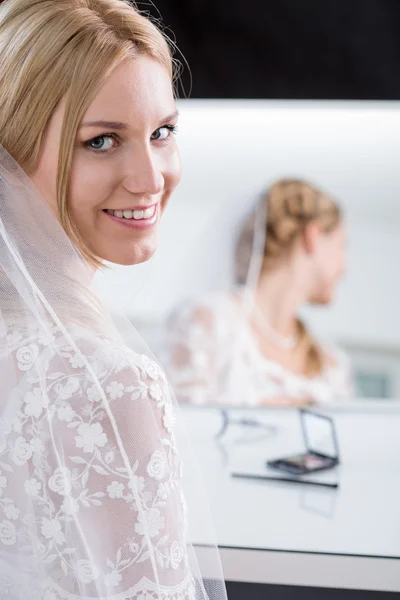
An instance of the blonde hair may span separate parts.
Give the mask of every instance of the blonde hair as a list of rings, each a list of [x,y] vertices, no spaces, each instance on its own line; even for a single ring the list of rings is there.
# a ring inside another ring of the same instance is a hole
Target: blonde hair
[[[0,7],[0,143],[28,174],[34,170],[38,162],[41,147],[48,123],[61,100],[66,99],[65,115],[62,129],[57,176],[57,202],[61,224],[72,241],[90,264],[100,264],[82,239],[69,213],[68,202],[68,190],[73,151],[77,130],[85,112],[113,69],[127,58],[139,55],[150,56],[165,66],[174,81],[174,64],[167,39],[155,25],[126,0],[6,0]]]
[[[333,232],[340,224],[342,217],[340,208],[333,198],[318,188],[305,181],[296,179],[280,179],[269,188],[261,200],[265,204],[267,220],[262,272],[272,270],[288,257],[310,223],[318,223],[324,233]],[[304,355],[304,373],[310,377],[320,374],[323,369],[326,358],[321,348],[308,331],[305,325],[301,320],[297,319],[298,351]],[[237,248],[237,278],[239,283],[245,283],[244,275],[249,261],[249,254],[251,250],[254,233],[254,213],[246,223],[241,234]]]
[[[274,183],[267,191],[264,198],[267,210],[267,231],[264,254],[264,268],[268,270],[290,253],[296,243],[301,237],[310,223],[318,223],[324,233],[329,233],[336,229],[341,220],[341,212],[337,203],[328,195],[318,188],[305,181],[293,179],[281,179]]]

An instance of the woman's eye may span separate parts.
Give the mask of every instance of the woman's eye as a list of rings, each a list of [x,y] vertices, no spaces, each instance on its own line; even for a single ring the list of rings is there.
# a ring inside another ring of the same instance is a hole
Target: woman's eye
[[[86,142],[86,146],[95,151],[101,152],[105,152],[111,150],[115,144],[115,140],[112,136],[108,135],[102,135],[94,138]]]
[[[176,129],[176,127],[171,125],[167,126],[164,126],[158,129],[152,134],[151,139],[151,140],[160,141],[166,140],[170,135],[171,133],[175,133]]]

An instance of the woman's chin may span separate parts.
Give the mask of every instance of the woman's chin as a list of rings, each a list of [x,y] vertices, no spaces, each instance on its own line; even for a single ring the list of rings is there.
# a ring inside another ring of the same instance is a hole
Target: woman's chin
[[[335,298],[335,296],[334,292],[330,290],[330,291],[327,290],[322,292],[315,294],[310,298],[309,302],[311,305],[320,306],[327,306],[333,303]]]
[[[157,243],[147,243],[145,244],[141,244],[118,250],[114,247],[109,251],[102,252],[102,259],[110,263],[125,266],[132,266],[138,264],[144,263],[152,258],[157,248]]]
[[[333,295],[322,295],[312,300],[311,304],[318,306],[327,306],[331,305],[334,301],[334,299]]]

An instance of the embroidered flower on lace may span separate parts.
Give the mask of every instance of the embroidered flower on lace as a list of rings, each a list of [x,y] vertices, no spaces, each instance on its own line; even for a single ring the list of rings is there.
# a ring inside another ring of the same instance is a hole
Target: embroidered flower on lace
[[[143,367],[147,376],[151,379],[153,380],[157,380],[161,378],[162,372],[158,364],[150,359],[146,356],[144,354],[141,358]]]
[[[16,465],[21,466],[27,462],[32,456],[33,451],[31,446],[24,437],[18,437],[14,445],[13,460]]]
[[[176,540],[171,546],[170,553],[170,557],[171,565],[173,569],[178,569],[183,559],[183,555],[184,555],[182,547]]]
[[[173,407],[171,404],[166,404],[164,407],[164,411],[163,422],[164,426],[168,432],[168,433],[172,433],[175,425],[176,423],[176,418]]]
[[[157,450],[152,454],[149,462],[147,466],[147,473],[153,478],[159,480],[163,479],[168,464],[166,456],[164,452]]]
[[[130,480],[128,486],[131,490],[135,490],[139,494],[143,492],[145,488],[144,477],[135,475],[133,475]]]
[[[19,518],[20,514],[20,509],[18,508],[13,504],[9,504],[5,505],[4,510],[5,516],[9,519],[16,520]]]
[[[128,544],[130,552],[133,554],[137,554],[139,551],[140,547],[138,543],[132,540]]]
[[[41,519],[42,521],[41,531],[44,537],[48,539],[53,539],[56,543],[60,545],[65,542],[65,538],[60,521],[56,519],[49,519],[45,517]]]
[[[48,484],[50,490],[54,492],[64,496],[69,494],[71,490],[71,474],[70,470],[66,467],[57,467],[53,474],[49,479]]]
[[[77,369],[85,366],[85,361],[82,355],[78,353],[69,357],[69,362],[74,369]]]
[[[148,530],[148,534],[151,538],[159,535],[161,529],[163,529],[165,524],[165,520],[162,516],[158,508],[151,508],[147,511],[144,511],[138,514],[138,521],[135,525],[135,531],[140,535],[145,536]]]
[[[106,585],[110,587],[115,587],[121,582],[122,578],[121,574],[116,570],[113,570],[112,572],[106,575],[105,574],[104,580]]]
[[[70,377],[65,385],[59,384],[56,385],[55,389],[57,393],[62,400],[66,400],[70,399],[73,395],[77,393],[80,387],[79,379],[74,377]]]
[[[50,332],[49,333],[45,332],[38,335],[38,343],[42,345],[43,346],[48,346],[53,343],[55,342],[55,335]]]
[[[100,423],[90,424],[84,423],[79,426],[77,431],[79,435],[75,437],[76,445],[79,448],[83,448],[83,451],[87,453],[93,453],[96,446],[101,447],[105,446],[107,442],[107,435],[103,432],[103,428]]]
[[[95,385],[91,385],[93,386],[88,387],[86,391],[87,396],[90,402],[99,402],[101,399],[101,394],[98,388],[99,387]]]
[[[29,496],[34,496],[38,495],[41,489],[41,484],[36,478],[32,478],[30,479],[25,481],[24,485],[25,493]]]
[[[58,409],[57,413],[59,420],[68,423],[72,421],[75,418],[76,414],[75,412],[70,405],[66,404],[68,405],[62,406]]]
[[[151,398],[157,402],[160,402],[162,399],[163,391],[160,385],[158,384],[153,382],[149,387],[149,394]]]
[[[124,486],[121,482],[113,481],[107,488],[107,492],[110,498],[114,499],[118,498],[122,498],[124,493]]]
[[[3,544],[8,546],[10,545],[14,545],[16,541],[16,529],[14,523],[8,520],[4,520],[0,522],[0,539]]]
[[[91,562],[87,560],[82,559],[77,561],[76,568],[76,575],[78,580],[85,584],[88,584],[98,579],[100,574],[98,569]]]
[[[32,392],[28,392],[25,397],[25,404],[24,411],[25,415],[34,417],[39,418],[42,413],[43,409],[48,406],[48,399],[47,397],[40,388],[34,388]]]
[[[27,371],[31,369],[39,355],[39,350],[37,345],[31,344],[30,346],[26,346],[18,349],[16,353],[16,358],[18,362],[18,368],[22,371]]]
[[[79,510],[79,504],[77,500],[71,496],[66,496],[62,504],[61,509],[66,515],[72,516],[76,514]]]
[[[124,394],[125,386],[121,383],[116,381],[112,381],[109,386],[107,386],[106,390],[112,400],[116,400],[117,398],[121,398]]]

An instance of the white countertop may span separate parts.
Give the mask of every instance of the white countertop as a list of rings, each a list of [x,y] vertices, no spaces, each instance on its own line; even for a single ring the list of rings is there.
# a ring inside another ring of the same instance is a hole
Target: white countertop
[[[337,474],[321,473],[321,477],[339,480],[341,486],[337,490],[289,483],[231,478],[231,470],[263,470],[266,459],[283,456],[303,450],[302,436],[298,412],[290,409],[232,410],[231,417],[245,416],[276,427],[276,433],[231,424],[221,444],[216,443],[214,437],[222,421],[218,409],[185,407],[183,411],[206,484],[219,547],[229,549],[282,552],[353,557],[372,557],[400,559],[400,411],[390,406],[388,410],[373,407],[366,411],[359,410],[358,405],[353,409],[332,410],[338,436],[342,463]],[[194,527],[194,539],[203,544],[201,525]],[[400,587],[400,561],[396,583]]]

